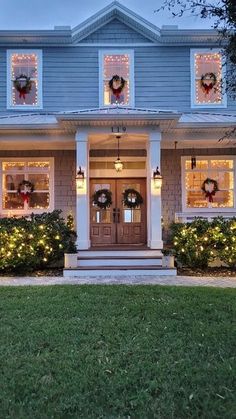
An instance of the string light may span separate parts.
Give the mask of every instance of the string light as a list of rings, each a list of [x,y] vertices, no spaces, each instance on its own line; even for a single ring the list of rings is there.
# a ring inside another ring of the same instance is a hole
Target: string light
[[[109,55],[104,55],[104,104],[109,105],[113,104],[115,105],[119,104],[124,105],[130,103],[130,80],[129,82],[130,74],[130,58],[129,54],[115,54],[111,55],[107,54]],[[117,74],[122,77],[126,80],[126,85],[124,91],[124,100],[122,101],[112,103],[111,98],[111,93],[108,84],[109,80],[115,75],[113,74]]]
[[[14,53],[11,57],[11,68],[12,86],[11,91],[12,89],[12,102],[14,106],[38,106],[38,58],[37,54],[33,53],[28,54],[24,53]],[[25,97],[20,98],[14,86],[13,81],[21,74],[23,74],[30,78],[32,82],[32,89],[30,93]]]
[[[218,104],[222,103],[222,90],[221,86],[222,74],[222,55],[219,53],[196,53],[194,56],[195,80],[196,104]],[[217,82],[216,87],[212,88],[207,95],[201,88],[200,82],[201,76],[207,73],[213,72],[216,76]]]

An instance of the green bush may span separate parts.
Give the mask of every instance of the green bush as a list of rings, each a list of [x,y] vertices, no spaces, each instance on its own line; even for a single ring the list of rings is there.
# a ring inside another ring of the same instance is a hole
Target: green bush
[[[0,272],[28,272],[36,269],[49,267],[53,263],[59,261],[63,256],[64,252],[70,250],[76,250],[75,244],[76,234],[67,225],[61,215],[61,211],[56,210],[51,213],[45,213],[38,215],[33,214],[29,217],[15,218],[6,218],[0,219]]]
[[[206,268],[209,264],[209,262],[217,258],[231,267],[236,267],[236,218],[229,220],[227,220],[222,217],[218,217],[210,222],[204,219],[196,218],[192,223],[175,223],[171,225],[171,240],[176,253],[176,260],[181,265],[193,268]]]

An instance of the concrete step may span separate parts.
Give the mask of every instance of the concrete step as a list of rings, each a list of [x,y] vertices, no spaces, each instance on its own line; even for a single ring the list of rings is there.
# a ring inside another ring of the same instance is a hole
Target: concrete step
[[[162,258],[160,257],[128,257],[112,256],[109,256],[105,257],[79,257],[78,260],[78,267],[93,266],[119,266],[151,266],[149,265],[158,266],[162,266]]]
[[[107,257],[111,256],[118,257],[162,257],[162,255],[161,250],[143,249],[145,250],[126,250],[122,248],[121,250],[79,250],[78,252],[78,256],[79,258],[90,257],[90,258],[97,257]]]
[[[63,277],[83,277],[88,276],[92,277],[103,276],[118,276],[149,275],[161,276],[166,275],[171,276],[175,276],[177,273],[176,269],[163,268],[158,266],[153,265],[145,266],[121,266],[101,266],[81,267],[69,269],[63,269]]]

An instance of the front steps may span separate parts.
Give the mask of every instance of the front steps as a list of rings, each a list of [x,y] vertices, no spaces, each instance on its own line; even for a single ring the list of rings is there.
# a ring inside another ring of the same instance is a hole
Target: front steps
[[[176,269],[162,267],[162,254],[160,250],[143,249],[143,250],[130,249],[114,250],[99,250],[82,250],[78,252],[78,265],[74,268],[65,268],[63,272],[64,277],[84,277],[88,276],[92,277],[103,276],[111,276],[152,275],[158,276],[163,275],[173,276],[177,274]]]

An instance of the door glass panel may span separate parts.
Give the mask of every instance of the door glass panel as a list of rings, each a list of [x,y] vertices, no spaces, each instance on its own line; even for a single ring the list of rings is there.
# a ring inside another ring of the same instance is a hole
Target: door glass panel
[[[104,210],[99,210],[94,208],[93,210],[92,208],[92,223],[103,224],[107,223],[110,224],[111,222],[111,210],[109,209]]]
[[[141,211],[140,206],[136,208],[131,208],[133,209],[127,208],[122,202],[123,208],[123,222],[126,223],[140,223],[141,221]],[[123,192],[127,189],[133,189],[140,193],[140,184],[138,183],[124,183],[122,186],[122,192]],[[132,201],[132,196],[131,199]]]
[[[124,215],[124,220],[122,220],[126,223],[140,223],[141,221],[141,211],[138,207],[137,209],[124,209],[123,213]]]

